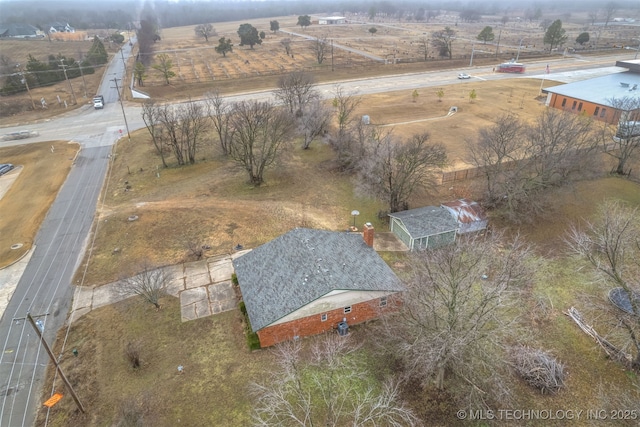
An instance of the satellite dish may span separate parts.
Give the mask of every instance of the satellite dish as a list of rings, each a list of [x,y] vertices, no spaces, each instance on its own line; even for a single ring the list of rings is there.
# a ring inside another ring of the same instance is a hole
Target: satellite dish
[[[352,216],[356,216],[360,214],[361,213],[357,210],[353,210],[351,213]]]

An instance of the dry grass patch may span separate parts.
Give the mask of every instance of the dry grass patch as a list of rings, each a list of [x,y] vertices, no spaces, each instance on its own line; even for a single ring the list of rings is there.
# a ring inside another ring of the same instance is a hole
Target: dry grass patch
[[[476,138],[480,129],[492,125],[499,116],[506,114],[512,114],[527,122],[537,118],[545,109],[543,102],[537,97],[540,85],[538,80],[525,78],[516,80],[482,81],[472,81],[459,84],[440,87],[428,87],[417,89],[418,95],[415,103],[412,95],[413,91],[393,92],[362,96],[363,101],[357,110],[356,115],[369,115],[372,124],[385,126],[384,130],[393,130],[394,134],[405,138],[418,133],[429,132],[432,141],[443,143],[447,148],[451,169],[461,169],[469,166],[466,158],[468,142]],[[478,97],[470,103],[469,95],[473,89]],[[447,117],[449,111],[452,106],[457,107],[457,113]],[[443,89],[444,95],[441,100],[436,94],[439,89]],[[546,87],[555,86],[556,82],[547,82]]]
[[[142,130],[133,134],[132,143],[120,142],[108,185],[105,204],[98,207],[96,245],[89,263],[86,284],[100,284],[115,280],[122,274],[127,274],[144,260],[161,265],[178,263],[188,256],[187,243],[191,241],[211,247],[206,256],[230,253],[238,243],[246,247],[256,247],[296,227],[307,227],[334,230],[346,230],[351,222],[351,209],[360,209],[359,223],[371,221],[379,228],[383,227],[376,214],[384,207],[380,202],[354,194],[351,178],[332,170],[332,150],[326,145],[317,143],[308,150],[302,150],[297,146],[286,161],[265,173],[266,184],[258,188],[247,185],[245,173],[225,161],[203,153],[206,158],[191,166],[163,168],[148,139],[148,131]],[[127,220],[132,214],[140,218],[132,222]]]
[[[123,140],[119,145],[107,191],[106,205],[99,207],[96,245],[89,263],[86,284],[101,284],[117,279],[120,274],[125,274],[146,258],[154,264],[173,264],[185,259],[189,242],[212,246],[209,254],[229,253],[239,243],[246,247],[255,247],[299,226],[335,230],[346,229],[350,224],[350,211],[357,208],[361,213],[358,222],[372,221],[378,230],[387,230],[387,225],[378,220],[377,213],[385,208],[384,203],[354,193],[352,178],[335,172],[332,167],[333,151],[326,145],[316,141],[310,150],[301,150],[298,144],[286,159],[266,173],[267,184],[257,189],[247,185],[244,172],[234,167],[227,161],[213,155],[213,148],[203,149],[196,165],[163,169],[145,129],[134,133],[132,144]],[[536,80],[521,79],[517,89],[512,89],[507,82],[470,82],[444,87],[445,97],[438,103],[434,88],[421,89],[417,102],[413,102],[410,91],[365,96],[355,115],[369,114],[374,124],[390,124],[387,129],[402,137],[408,137],[415,133],[430,132],[432,141],[443,143],[447,147],[452,168],[465,167],[467,140],[475,138],[479,129],[491,124],[498,114],[513,112],[530,121],[545,108],[535,97],[540,86]],[[430,194],[419,193],[410,202],[412,206],[438,204],[443,200]],[[471,89],[475,89],[479,97],[471,104],[466,97]],[[444,117],[452,105],[458,105],[458,113],[450,117]],[[130,215],[137,215],[139,220],[132,222],[126,221]]]
[[[75,144],[71,144],[60,141],[55,141],[0,148],[0,162],[9,163],[22,168],[18,177],[4,196],[0,201],[0,267],[5,266],[17,260],[31,249],[33,242],[43,220],[67,176],[79,147]],[[23,244],[21,248],[14,250],[10,249],[13,244]],[[0,180],[4,180],[9,177],[4,176]]]
[[[49,413],[48,426],[82,425],[87,426],[117,425],[123,418],[123,409],[143,419],[143,425],[164,426],[240,426],[249,424],[250,401],[247,392],[248,382],[260,379],[264,370],[268,370],[273,362],[270,352],[249,352],[243,338],[242,318],[238,310],[184,323],[180,319],[179,299],[167,297],[162,300],[163,309],[159,311],[141,298],[136,297],[94,311],[75,321],[69,331],[66,347],[61,358],[62,369],[71,381],[84,406],[88,410],[86,414],[76,412],[74,402],[68,394]],[[125,352],[129,343],[137,343],[141,364],[139,368],[133,370]],[[36,425],[44,425],[45,407],[39,413]],[[52,376],[50,371],[45,390],[46,395],[52,386]],[[59,378],[53,388],[64,391]],[[180,364],[185,368],[181,375],[177,368]],[[71,354],[74,348],[79,352],[77,358]]]

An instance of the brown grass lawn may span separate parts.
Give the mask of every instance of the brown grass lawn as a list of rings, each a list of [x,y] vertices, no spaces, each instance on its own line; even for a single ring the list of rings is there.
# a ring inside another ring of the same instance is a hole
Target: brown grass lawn
[[[5,266],[17,260],[31,249],[36,234],[51,204],[55,198],[59,189],[64,182],[71,167],[75,156],[79,148],[77,144],[70,144],[66,142],[58,141],[0,148],[0,163],[12,163],[16,168],[20,167],[21,171],[18,177],[0,201],[0,266]],[[10,249],[13,244],[22,244],[23,246],[15,250]],[[51,146],[55,148],[51,153]],[[7,177],[0,177],[4,181]]]
[[[145,425],[163,426],[186,425],[249,425],[250,400],[248,393],[252,381],[260,380],[273,365],[272,352],[266,350],[250,353],[245,347],[239,310],[181,324],[178,299],[165,297],[160,312],[140,299],[134,298],[96,310],[73,322],[69,330],[66,345],[61,360],[62,366],[89,411],[83,416],[75,410],[73,401],[66,396],[49,414],[49,426],[81,425],[93,426],[114,424],[123,419],[124,408],[144,416]],[[561,256],[541,259],[541,267],[528,297],[523,300],[523,322],[531,334],[526,344],[549,350],[565,364],[568,375],[566,388],[555,396],[542,396],[514,378],[512,385],[518,393],[512,409],[564,410],[619,409],[614,402],[620,392],[633,398],[637,377],[606,358],[590,339],[562,313],[572,305],[580,306],[579,299],[584,293],[597,294],[581,265]],[[576,220],[592,213],[595,205],[604,198],[618,197],[640,206],[640,185],[617,178],[607,178],[578,184],[574,193],[560,192],[557,197],[559,218]],[[411,390],[406,396],[427,425],[457,425],[455,404],[449,400]],[[130,341],[139,343],[143,367],[137,370],[129,368],[123,350]],[[385,253],[385,257],[402,275],[403,255]],[[53,384],[49,378],[43,398],[63,388],[59,379]],[[298,194],[278,194],[273,187],[270,191],[272,201],[299,198]],[[535,241],[539,230],[546,232],[541,225],[531,227],[525,237]],[[351,328],[356,337],[366,336],[366,326]],[[564,426],[566,420],[526,424]],[[234,187],[241,193],[238,199],[243,206],[248,200],[242,188]],[[562,227],[558,226],[554,244],[561,245]],[[548,309],[542,312],[536,305],[542,299]],[[636,425],[598,421],[597,425]],[[42,408],[37,425],[42,425],[46,410]],[[185,374],[179,375],[177,371],[178,364],[185,366]],[[590,425],[583,417],[578,425]],[[74,348],[79,352],[78,358],[71,355]],[[312,192],[305,197],[323,197]],[[524,425],[518,422],[496,425]],[[273,221],[264,226],[273,229]]]
[[[123,140],[119,145],[104,206],[99,207],[100,219],[97,223],[97,246],[89,263],[87,284],[98,284],[116,280],[122,272],[131,270],[145,259],[161,264],[171,264],[185,257],[187,244],[191,241],[212,246],[211,254],[228,253],[238,242],[248,247],[255,247],[297,226],[342,230],[349,226],[351,210],[358,209],[361,213],[358,222],[372,221],[378,228],[384,227],[377,218],[378,211],[386,209],[384,204],[366,197],[354,191],[351,178],[333,171],[331,148],[316,141],[309,150],[301,150],[298,144],[282,163],[268,171],[265,185],[260,188],[247,187],[245,173],[213,155],[213,147],[203,149],[200,162],[193,166],[163,169],[145,130],[134,133],[131,144]],[[369,114],[374,124],[391,124],[384,128],[404,138],[420,132],[430,132],[432,141],[444,143],[449,152],[451,168],[462,168],[467,151],[467,140],[477,134],[477,130],[490,124],[494,116],[510,111],[530,120],[544,109],[535,97],[539,86],[537,81],[521,80],[516,90],[510,88],[506,82],[489,82],[469,83],[446,87],[444,101],[438,103],[434,90],[422,92],[415,103],[409,93],[388,93],[363,97],[363,101],[356,114]],[[429,194],[417,194],[411,205],[438,204],[441,200]],[[444,119],[450,105],[459,105],[458,114]],[[470,104],[467,94],[474,87],[479,98]],[[132,214],[139,215],[140,221],[130,222],[126,219]]]

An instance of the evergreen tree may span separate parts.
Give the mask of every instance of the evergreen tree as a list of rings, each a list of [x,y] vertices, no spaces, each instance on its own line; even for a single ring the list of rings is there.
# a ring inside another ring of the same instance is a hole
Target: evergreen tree
[[[215,51],[218,53],[223,55],[223,57],[226,57],[226,54],[233,51],[233,45],[231,41],[231,39],[223,37],[219,39],[219,44],[215,47]]]
[[[565,33],[567,32],[562,28],[562,22],[558,19],[551,24],[548,28],[544,36],[544,43],[550,45],[550,50],[552,50],[556,47],[562,46],[566,41],[568,37]]]
[[[477,39],[482,41],[485,45],[487,41],[491,41],[494,40],[495,36],[494,34],[491,26],[487,26],[478,34]]]
[[[578,44],[582,45],[585,43],[589,42],[590,38],[590,36],[588,32],[584,32],[580,34],[579,35],[575,40]]]
[[[103,44],[97,36],[95,36],[92,45],[87,54],[87,61],[94,65],[99,65],[108,63],[108,54]]]
[[[240,26],[237,32],[241,40],[240,45],[241,46],[249,45],[252,49],[255,44],[262,44],[262,40],[260,38],[257,29],[250,24],[246,23]]]
[[[38,86],[43,86],[50,85],[60,80],[57,75],[56,71],[52,71],[50,66],[48,64],[38,60],[30,54],[28,56],[28,61],[26,66],[26,70],[30,72],[30,74],[34,76]]]

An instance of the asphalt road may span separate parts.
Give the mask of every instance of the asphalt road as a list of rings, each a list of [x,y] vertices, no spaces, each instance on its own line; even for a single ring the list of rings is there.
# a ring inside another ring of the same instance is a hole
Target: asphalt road
[[[124,67],[120,55],[116,55],[105,74],[101,91],[106,101],[105,109],[96,111],[87,106],[56,119],[27,126],[9,127],[0,130],[0,134],[24,130],[37,131],[39,136],[25,140],[0,142],[2,146],[61,139],[80,142],[82,149],[67,179],[49,212],[35,240],[35,251],[0,321],[0,341],[2,348],[0,355],[0,426],[32,426],[37,412],[41,410],[39,399],[48,357],[31,326],[24,318],[29,312],[43,323],[45,339],[52,345],[57,332],[64,324],[73,293],[71,278],[84,253],[99,196],[107,171],[112,145],[122,136],[126,137],[126,129],[113,78],[122,78]],[[402,90],[410,90],[459,83],[456,76],[461,71],[473,76],[469,81],[529,77],[545,78],[567,82],[622,70],[611,67],[617,59],[630,59],[633,55],[623,54],[597,58],[568,57],[528,64],[527,72],[524,76],[493,73],[491,67],[467,67],[455,70],[407,74],[368,79],[356,79],[340,82],[346,93],[360,95]],[[129,105],[125,110],[130,131],[143,127],[139,107]],[[229,102],[244,100],[269,100],[273,97],[269,90],[226,97]],[[318,89],[324,98],[332,98],[336,83],[318,84]],[[550,64],[551,74],[545,74],[546,64]],[[128,56],[130,47],[124,47],[124,57]]]
[[[39,139],[68,139],[80,142],[82,147],[66,180],[50,209],[35,240],[35,249],[27,266],[0,321],[0,341],[2,348],[0,355],[0,426],[30,426],[34,424],[36,414],[41,410],[40,396],[46,367],[49,363],[49,358],[40,340],[25,316],[29,313],[42,325],[46,341],[52,346],[58,330],[63,326],[68,314],[73,292],[71,280],[85,250],[99,195],[103,185],[108,167],[112,146],[120,135],[118,95],[111,79],[117,77],[121,78],[124,70],[121,56],[117,55],[115,60],[111,63],[101,87],[101,92],[107,101],[107,108],[95,111],[91,108],[84,108],[73,115],[38,125],[44,134]],[[130,50],[127,44],[124,53],[127,57]],[[32,140],[15,141],[24,144]]]

